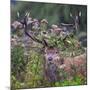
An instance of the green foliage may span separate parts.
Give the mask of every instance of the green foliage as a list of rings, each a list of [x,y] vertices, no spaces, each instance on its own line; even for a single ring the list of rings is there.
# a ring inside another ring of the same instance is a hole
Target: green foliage
[[[80,85],[85,84],[85,80],[86,81],[84,77],[80,76],[73,76],[75,77],[71,80],[68,80],[66,79],[68,76],[69,75],[62,70],[59,70],[59,76],[61,77],[60,81],[54,82],[51,83],[46,80],[45,81],[44,72],[44,63],[43,59],[44,60],[42,55],[40,55],[40,53],[35,52],[37,51],[31,50],[30,51],[30,57],[28,62],[26,66],[23,66],[24,68],[26,67],[26,72],[24,74],[24,81],[22,82],[17,79],[15,75],[13,75],[11,76],[11,80],[12,86],[11,84],[12,90],[14,90],[16,87],[16,89],[19,88],[29,88],[44,87],[52,87],[50,86],[55,87],[55,86],[57,87],[61,86],[76,85]],[[18,52],[19,53],[19,55],[22,50],[22,49],[21,47],[17,47],[17,49],[15,49],[15,52],[18,51]],[[20,65],[20,63],[17,63],[18,67]],[[17,67],[17,70],[16,70],[14,66],[14,68],[17,72],[18,69]],[[19,52],[18,50],[19,50],[21,51]],[[16,56],[16,53],[14,53],[15,54]],[[20,75],[19,78],[21,77]],[[20,58],[19,56],[18,58]]]
[[[30,53],[30,59],[27,65],[26,71],[27,71],[25,79],[25,85],[27,85],[23,87],[38,87],[42,86],[43,76],[44,73],[42,72],[44,72],[43,69],[44,71],[43,67],[44,69],[43,64],[44,60],[43,62],[43,57],[39,54],[36,52],[31,50]]]
[[[84,50],[80,44],[77,38],[75,37],[75,35],[70,35],[66,37],[66,39],[64,39],[58,36],[52,36],[50,38],[48,38],[48,42],[50,46],[55,46],[55,47],[58,47],[62,52],[63,55],[65,54],[65,56],[69,56],[67,54],[70,54],[71,53],[73,54],[73,56],[76,56],[81,54],[84,53]],[[70,56],[70,55],[69,55]]]
[[[56,87],[63,86],[68,86],[81,85],[85,84],[84,80],[85,82],[84,77],[80,76],[76,76],[71,80],[65,80],[62,82],[56,82],[55,85]]]
[[[12,75],[11,78],[11,88],[12,90],[16,90],[16,88],[21,88],[21,83],[16,79],[14,75]]]
[[[59,71],[59,76],[61,77],[60,81],[54,82],[51,83],[46,80],[44,76],[45,73],[44,68],[44,64],[45,64],[43,56],[41,54],[34,50],[30,50],[30,53],[28,63],[25,62],[24,54],[24,50],[23,47],[19,46],[15,46],[11,51],[11,72],[12,70],[11,77],[11,86],[12,90],[14,90],[18,88],[28,88],[45,87],[55,86],[57,87],[61,86],[76,85],[80,85],[85,84],[86,80],[85,81],[85,77],[79,76],[73,76],[75,77],[71,80],[66,80],[66,79],[69,75],[62,70]],[[18,11],[20,11],[21,16],[19,17],[21,18],[23,17],[26,11],[32,12],[31,13],[31,17],[34,18],[41,19],[45,18],[48,20],[49,24],[49,25],[54,24],[60,25],[59,24],[59,22],[62,22],[61,18],[59,17],[65,17],[63,18],[64,20],[62,21],[68,22],[70,22],[70,15],[69,17],[70,12],[74,13],[76,11],[81,11],[82,13],[80,26],[80,30],[84,32],[82,34],[81,31],[79,35],[78,36],[78,37],[79,38],[86,35],[86,31],[87,25],[86,27],[87,16],[86,14],[87,10],[86,6],[74,5],[68,5],[50,4],[43,3],[24,2],[20,2],[18,1],[15,6],[12,3],[11,8],[12,21],[16,19],[17,18],[16,13]],[[55,36],[52,36],[48,37],[48,42],[50,46],[54,46],[60,49],[60,51],[61,55],[66,56],[72,56],[70,55],[71,53],[75,56],[80,54],[84,52],[82,47],[80,46],[76,46],[78,42],[78,39],[75,37],[77,36],[69,36],[64,40],[63,38]],[[46,30],[47,26],[42,26],[42,28],[40,29]],[[17,33],[20,37],[22,35],[21,31],[19,34],[19,32]],[[40,35],[39,38],[40,39],[44,38],[44,37]],[[38,48],[41,47],[39,44],[37,46]],[[21,80],[21,76],[23,79],[25,80]],[[25,69],[25,74],[24,72]]]
[[[21,46],[18,46],[14,47],[11,51],[11,59],[12,57],[11,61],[12,65],[11,66],[12,72],[13,70],[12,74],[16,76],[19,72],[20,73],[21,70],[24,69],[24,62],[25,64],[24,59],[24,50]]]

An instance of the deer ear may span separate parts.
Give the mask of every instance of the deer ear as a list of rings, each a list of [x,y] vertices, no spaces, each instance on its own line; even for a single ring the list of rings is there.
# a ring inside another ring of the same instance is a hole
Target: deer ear
[[[70,13],[70,17],[72,17],[72,13]]]
[[[20,13],[18,11],[17,13],[18,19],[20,17]]]
[[[81,10],[79,13],[79,16],[81,16]]]

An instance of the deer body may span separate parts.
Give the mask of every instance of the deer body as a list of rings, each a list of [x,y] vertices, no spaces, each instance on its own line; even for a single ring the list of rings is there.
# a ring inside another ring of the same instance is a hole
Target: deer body
[[[86,54],[78,55],[80,56],[71,57],[61,58],[59,54],[60,53],[56,53],[58,52],[57,49],[53,48],[49,49],[49,48],[45,50],[45,65],[46,75],[48,76],[46,76],[50,81],[54,81],[58,80],[58,76],[57,69],[64,70],[62,71],[66,72],[68,77],[67,76],[67,79],[71,79],[69,77],[74,77],[74,73],[75,75],[79,75],[86,76]]]
[[[74,74],[73,73],[73,69],[75,72],[75,74],[80,75],[78,74],[85,76],[86,76],[86,54],[83,54],[75,57],[71,57],[65,58],[63,64],[66,66],[62,69],[66,70],[64,71],[71,74],[70,75]]]

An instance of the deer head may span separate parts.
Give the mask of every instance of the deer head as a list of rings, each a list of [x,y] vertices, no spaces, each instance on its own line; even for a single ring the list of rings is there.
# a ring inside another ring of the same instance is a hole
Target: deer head
[[[46,60],[50,61],[51,62],[55,60],[55,59],[59,59],[58,51],[57,48],[51,47],[46,47],[45,50],[45,54]]]

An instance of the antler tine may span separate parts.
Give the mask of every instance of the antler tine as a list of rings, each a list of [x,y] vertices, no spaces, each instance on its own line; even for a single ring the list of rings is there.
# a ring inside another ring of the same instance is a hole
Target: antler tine
[[[43,42],[45,46],[48,46],[48,44],[44,38],[43,41]]]
[[[79,13],[79,16],[81,16],[81,10]]]
[[[30,13],[29,11],[27,15],[29,18]]]
[[[27,16],[28,12],[27,13],[26,11],[25,16]]]
[[[72,17],[72,13],[70,13],[70,17]]]
[[[28,33],[27,29],[27,25],[26,24],[24,30],[26,35],[32,39],[32,40],[41,44],[45,46],[48,46],[47,42],[45,41],[47,40],[42,39],[44,40],[40,40],[33,35],[29,33]],[[25,16],[29,16],[30,13],[26,12]]]
[[[17,14],[18,18],[20,15],[20,13],[18,11]]]
[[[25,34],[31,38],[32,40],[37,42],[41,44],[44,44],[43,41],[40,40],[36,38],[32,35],[30,34],[25,30]]]

